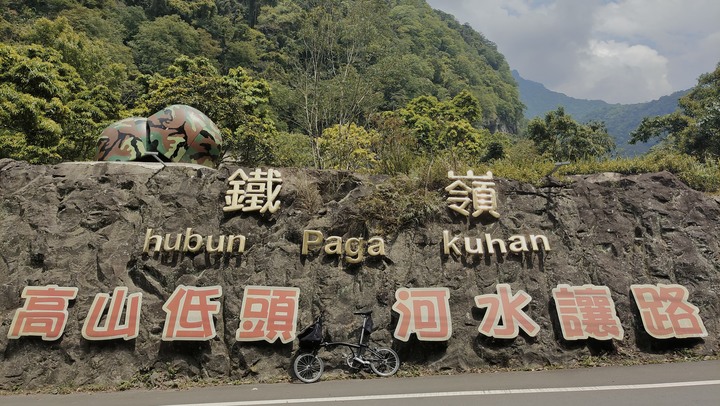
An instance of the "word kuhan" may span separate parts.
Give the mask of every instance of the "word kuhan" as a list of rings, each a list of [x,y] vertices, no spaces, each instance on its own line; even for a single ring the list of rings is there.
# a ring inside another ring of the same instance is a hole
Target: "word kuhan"
[[[443,230],[443,251],[445,255],[453,254],[457,256],[465,255],[472,255],[495,254],[496,251],[503,255],[507,254],[508,250],[513,253],[517,253],[547,251],[551,250],[548,238],[543,235],[531,235],[527,236],[519,235],[514,235],[508,238],[507,241],[497,238],[493,238],[490,233],[486,233],[481,237],[470,237],[452,236],[449,230]]]

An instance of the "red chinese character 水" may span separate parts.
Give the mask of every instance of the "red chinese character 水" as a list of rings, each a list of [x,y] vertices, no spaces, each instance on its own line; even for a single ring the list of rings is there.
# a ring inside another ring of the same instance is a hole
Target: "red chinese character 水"
[[[279,338],[282,343],[292,342],[296,335],[296,326],[300,288],[288,287],[278,287],[246,286],[242,302],[241,319],[236,335],[237,341],[255,341],[264,340],[271,343]]]
[[[395,293],[396,301],[391,308],[399,314],[399,319],[394,334],[395,338],[407,342],[411,334],[415,333],[419,341],[446,341],[452,336],[452,326],[449,305],[449,289],[445,287],[436,288],[400,288]]]
[[[675,284],[670,285],[660,284],[656,285],[631,285],[631,291],[639,310],[644,328],[649,335],[657,339],[704,337],[708,335],[707,331],[699,315],[699,309],[687,301],[689,294],[687,289],[683,286]]]
[[[9,329],[8,338],[17,339],[22,336],[39,336],[46,341],[53,341],[61,337],[67,322],[69,301],[75,299],[79,289],[75,287],[60,287],[56,285],[49,285],[41,287],[28,286],[24,288],[21,296],[25,301],[23,307],[16,311]]]
[[[211,299],[222,297],[222,286],[194,287],[179,285],[162,307],[167,314],[162,336],[163,341],[185,340],[192,341],[203,341],[212,339],[216,336],[216,332],[213,315],[218,314],[220,310],[220,303]]]
[[[100,293],[96,295],[91,306],[82,328],[82,336],[88,340],[108,340],[121,338],[125,340],[129,340],[137,338],[139,331],[139,327],[142,297],[142,293],[139,292],[128,295],[128,287],[116,287],[113,292],[112,299],[105,293]],[[101,320],[107,308],[107,314],[101,327]],[[125,311],[125,315],[123,319],[123,311]]]
[[[617,316],[614,304],[608,287],[604,286],[585,285],[581,286],[570,286],[566,284],[559,284],[552,292],[564,340],[577,340],[591,338],[602,340],[614,339],[623,340],[624,331]]]
[[[534,337],[538,333],[540,329],[539,325],[530,318],[522,309],[531,302],[532,298],[525,292],[521,290],[512,295],[510,284],[499,284],[496,286],[497,294],[491,294],[479,295],[475,297],[475,303],[478,308],[488,308],[478,329],[480,333],[490,337],[509,339],[516,338],[519,334],[520,329],[524,330],[529,336]]]

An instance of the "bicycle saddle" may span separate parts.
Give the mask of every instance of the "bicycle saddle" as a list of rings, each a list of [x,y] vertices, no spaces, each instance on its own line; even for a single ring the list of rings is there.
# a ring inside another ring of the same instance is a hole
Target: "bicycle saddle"
[[[353,314],[358,315],[368,316],[372,314],[372,310],[368,310],[370,311],[359,311],[353,312]]]

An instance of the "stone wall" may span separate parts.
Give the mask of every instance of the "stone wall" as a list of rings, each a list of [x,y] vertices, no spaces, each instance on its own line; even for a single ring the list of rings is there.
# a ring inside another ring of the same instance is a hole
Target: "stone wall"
[[[676,353],[716,356],[720,345],[720,206],[715,198],[693,190],[668,173],[629,176],[610,174],[571,177],[539,187],[496,178],[500,218],[469,220],[448,210],[441,199],[435,212],[416,221],[404,219],[393,227],[383,227],[362,206],[388,179],[341,172],[281,169],[284,182],[279,198],[283,205],[276,214],[226,213],[222,210],[232,166],[215,170],[199,166],[140,163],[69,163],[52,166],[36,166],[8,159],[0,162],[0,390],[35,389],[45,386],[118,385],[136,382],[156,384],[177,378],[235,380],[286,380],[296,344],[240,343],[235,340],[244,288],[249,285],[299,287],[300,295],[298,324],[305,327],[320,310],[326,311],[327,334],[337,340],[353,340],[358,331],[355,310],[374,310],[375,329],[372,338],[399,351],[405,369],[421,367],[431,371],[463,371],[492,366],[523,368],[574,365],[591,355],[606,355],[615,360],[661,359]],[[608,286],[625,332],[623,340],[566,342],[561,337],[551,291],[559,284]],[[643,331],[630,290],[630,284],[681,284],[690,291],[689,301],[698,307],[709,334],[703,339],[654,340]],[[448,341],[422,342],[412,337],[407,343],[392,339],[398,316],[391,308],[396,290],[403,287],[449,287],[453,334]],[[221,309],[215,320],[218,336],[207,342],[164,342],[160,339],[166,314],[161,307],[178,285],[197,286],[222,285]],[[23,287],[51,285],[79,287],[77,299],[71,302],[65,334],[57,341],[44,341],[37,337],[7,338],[14,311],[23,305]],[[98,342],[83,340],[80,330],[93,298],[97,293],[110,293],[119,285],[144,294],[139,338]],[[474,306],[473,297],[493,292],[500,282],[533,296],[525,311],[542,328],[534,338],[522,333],[514,340],[490,339],[477,332],[484,313]],[[197,235],[245,235],[245,252],[240,255],[196,253],[143,253],[146,232],[150,227],[158,234],[183,232],[190,227]],[[552,250],[533,253],[483,256],[444,254],[444,230],[455,236],[507,238],[513,235],[546,235]],[[367,257],[359,264],[350,264],[340,257],[317,251],[301,256],[303,230],[319,230],[326,236],[384,238],[387,253],[382,257]],[[342,359],[327,353],[328,368],[341,367]],[[445,196],[441,186],[431,193]]]

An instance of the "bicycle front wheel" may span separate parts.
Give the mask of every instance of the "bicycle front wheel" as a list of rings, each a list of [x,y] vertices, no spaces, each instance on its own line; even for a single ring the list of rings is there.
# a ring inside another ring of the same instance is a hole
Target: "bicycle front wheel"
[[[305,383],[312,383],[318,381],[324,370],[324,363],[318,356],[312,353],[304,353],[297,356],[293,364],[293,371],[298,379]]]
[[[380,348],[372,351],[372,359],[368,359],[370,362],[370,369],[376,374],[383,377],[390,376],[396,373],[399,368],[400,364],[399,356],[397,354],[394,350],[387,348]]]

